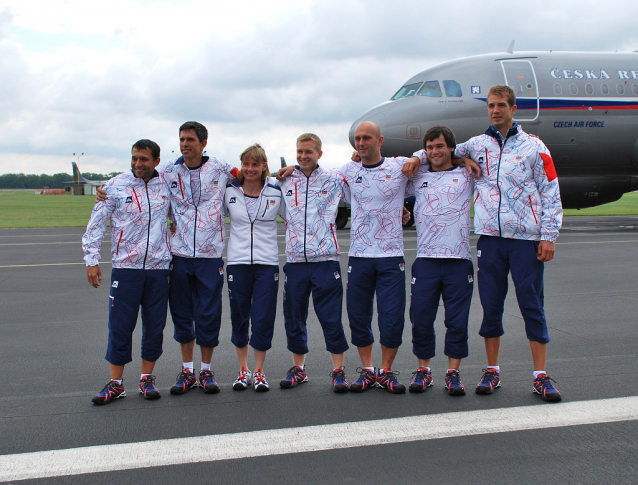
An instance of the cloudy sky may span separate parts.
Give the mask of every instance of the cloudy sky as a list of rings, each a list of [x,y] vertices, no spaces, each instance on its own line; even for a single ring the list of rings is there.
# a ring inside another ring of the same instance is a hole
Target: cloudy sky
[[[404,81],[423,69],[458,57],[504,51],[512,39],[516,39],[515,50],[592,50],[628,52],[638,49],[638,1],[577,1],[481,2],[460,0],[444,2],[387,0],[283,0],[230,2],[213,0],[112,0],[108,3],[83,0],[1,0],[0,5],[0,173],[47,173],[70,172],[73,152],[82,153],[81,170],[103,173],[128,169],[131,143],[141,138],[151,138],[160,144],[164,161],[178,150],[178,125],[187,120],[199,120],[210,129],[208,153],[236,164],[243,148],[257,141],[262,144],[276,167],[280,156],[294,162],[295,138],[304,131],[316,132],[324,141],[324,166],[340,166],[352,151],[346,136],[352,121],[369,108],[391,97]]]

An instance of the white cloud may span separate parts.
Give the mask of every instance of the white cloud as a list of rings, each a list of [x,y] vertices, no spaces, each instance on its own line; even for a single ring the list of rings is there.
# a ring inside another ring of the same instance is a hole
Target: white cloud
[[[592,1],[539,2],[487,8],[475,2],[434,3],[411,0],[391,3],[383,0],[339,2],[335,0],[257,2],[253,0],[236,3],[206,0],[176,0],[154,1],[117,0],[104,4],[79,0],[5,0],[0,16],[0,172],[16,171],[3,153],[37,154],[63,157],[75,151],[84,151],[105,168],[90,171],[109,172],[116,162],[127,164],[131,143],[146,136],[159,142],[166,154],[177,148],[177,128],[183,121],[195,119],[207,125],[211,133],[210,152],[232,161],[248,145],[257,139],[268,148],[270,158],[294,159],[294,138],[303,131],[314,131],[326,142],[325,160],[332,151],[339,160],[351,152],[347,139],[349,124],[368,108],[390,97],[410,76],[437,63],[459,57],[502,50],[515,38],[517,50],[635,50],[638,44],[633,25],[638,6],[623,4],[623,8],[605,8],[610,20],[601,25],[599,4]],[[48,167],[32,160],[33,173],[48,172]]]

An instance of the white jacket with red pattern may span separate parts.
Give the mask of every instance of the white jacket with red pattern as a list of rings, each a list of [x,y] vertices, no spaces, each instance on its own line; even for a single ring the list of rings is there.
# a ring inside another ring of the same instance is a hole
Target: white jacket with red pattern
[[[455,153],[461,157],[470,157],[480,165],[483,174],[475,182],[474,219],[474,233],[478,234],[508,238],[528,240],[544,240],[553,242],[557,239],[562,223],[562,206],[556,170],[549,151],[542,141],[525,133],[518,124],[514,123],[504,140],[500,133],[491,126],[485,134],[472,138],[464,143],[457,145]]]
[[[142,269],[169,269],[171,258],[169,239],[167,233],[167,217],[170,207],[170,192],[157,172],[148,182],[134,176],[132,172],[126,172],[109,180],[104,187],[108,197],[106,201],[96,203],[82,241],[85,262],[87,266],[96,266],[100,260],[100,248],[109,220],[111,224],[111,248],[113,268]]]

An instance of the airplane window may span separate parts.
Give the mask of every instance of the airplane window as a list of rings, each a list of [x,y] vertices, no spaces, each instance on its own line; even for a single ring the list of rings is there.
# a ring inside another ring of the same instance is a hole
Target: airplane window
[[[554,93],[557,95],[561,95],[562,93],[562,87],[560,84],[556,83],[554,85]]]
[[[443,83],[447,98],[448,97],[462,97],[462,91],[461,87],[459,83],[453,80],[444,80]]]
[[[589,83],[585,85],[585,89],[587,94],[590,95],[594,94],[593,93],[593,86]]]
[[[569,86],[570,92],[572,95],[576,95],[578,92],[578,88],[576,84],[572,83]]]
[[[603,83],[601,86],[601,90],[602,94],[606,95],[609,94],[609,88],[607,84]]]
[[[442,92],[438,81],[426,81],[421,89],[417,94],[421,96],[440,97],[442,96]]]
[[[419,83],[415,83],[406,85],[399,89],[399,91],[390,99],[393,100],[411,96],[415,94],[421,85],[420,81]]]
[[[634,95],[638,95],[638,86],[637,84],[633,84],[632,87],[632,91]]]
[[[624,86],[621,84],[617,84],[617,93],[620,95],[624,94]]]

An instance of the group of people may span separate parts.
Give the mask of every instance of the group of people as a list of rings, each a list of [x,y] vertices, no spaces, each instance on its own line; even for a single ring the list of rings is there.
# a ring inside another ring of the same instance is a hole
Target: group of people
[[[211,365],[213,350],[219,343],[223,279],[226,272],[234,344],[240,369],[232,389],[269,391],[263,364],[273,339],[279,283],[277,215],[286,222],[283,308],[287,345],[293,364],[279,386],[291,389],[308,380],[304,362],[308,349],[307,321],[310,295],[333,363],[332,377],[334,392],[362,392],[377,386],[395,394],[407,391],[391,368],[402,341],[406,303],[405,264],[403,256],[403,205],[406,195],[415,195],[414,215],[417,229],[417,257],[412,267],[410,316],[414,354],[419,362],[408,390],[421,393],[434,383],[429,361],[435,356],[434,322],[441,296],[445,307],[445,355],[449,358],[444,385],[451,395],[465,395],[459,370],[462,359],[468,356],[468,323],[474,276],[469,242],[471,201],[474,193],[474,232],[481,235],[477,246],[479,291],[484,313],[480,334],[485,340],[487,365],[475,391],[487,395],[500,387],[499,349],[508,276],[511,272],[531,348],[534,367],[533,390],[547,402],[562,399],[545,370],[546,347],[549,340],[543,306],[543,265],[552,258],[562,216],[558,183],[550,153],[540,140],[523,132],[513,120],[517,100],[509,86],[493,86],[488,93],[487,107],[491,125],[485,134],[458,145],[450,129],[441,125],[430,128],[423,138],[424,148],[411,158],[381,156],[383,137],[377,124],[363,121],[355,130],[356,155],[339,170],[329,171],[318,165],[323,152],[320,138],[311,133],[297,138],[297,165],[280,170],[277,179],[270,177],[266,154],[257,143],[240,154],[240,170],[204,153],[209,133],[201,123],[187,122],[179,130],[181,158],[160,165],[160,148],[151,140],[140,140],[132,146],[131,171],[112,178],[100,193],[83,239],[89,284],[99,287],[102,277],[99,265],[101,243],[110,220],[112,262],[107,359],[111,369],[111,380],[93,399],[94,404],[107,404],[124,395],[123,367],[132,360],[132,336],[140,306],[142,310],[142,364],[139,391],[147,400],[161,397],[152,372],[161,352],[168,302],[174,326],[174,339],[180,343],[183,365],[170,394],[183,394],[197,385],[206,393],[220,392]],[[349,347],[342,321],[343,287],[335,221],[340,199],[352,204],[346,302],[352,344],[357,348],[361,363],[356,380],[350,385],[344,370],[344,356]],[[381,364],[377,368],[373,361],[373,303],[376,295]],[[201,349],[201,370],[197,376],[193,363],[195,343]],[[250,344],[256,362],[251,372],[248,361]],[[226,242],[225,217],[230,216],[230,238]],[[221,253],[227,244],[227,265],[225,271]]]

